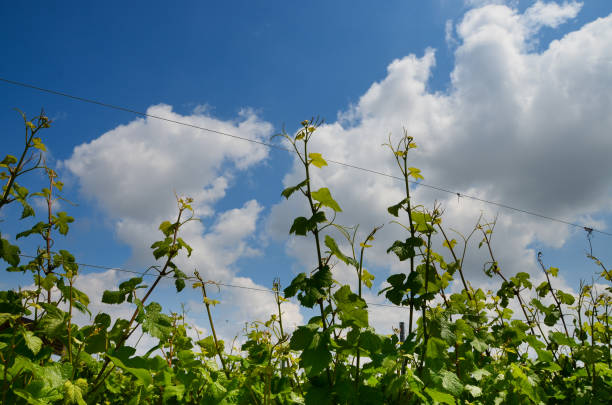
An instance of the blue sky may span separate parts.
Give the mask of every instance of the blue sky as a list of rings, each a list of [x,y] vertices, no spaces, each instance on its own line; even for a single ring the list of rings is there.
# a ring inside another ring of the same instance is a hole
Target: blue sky
[[[609,18],[588,31],[589,23],[612,14],[610,1],[566,2],[505,2],[435,0],[426,2],[389,1],[383,3],[362,1],[264,2],[243,1],[213,2],[109,2],[84,6],[81,2],[1,4],[0,9],[0,77],[28,83],[139,110],[146,110],[264,140],[284,126],[293,131],[302,119],[317,115],[327,119],[318,146],[325,156],[390,173],[394,169],[380,145],[390,131],[397,135],[405,125],[424,147],[415,160],[430,183],[610,231],[609,143],[612,79]],[[171,127],[139,122],[133,115],[0,83],[0,119],[4,126],[0,143],[5,154],[20,148],[22,125],[14,107],[33,116],[42,106],[55,123],[45,136],[51,160],[66,183],[66,196],[79,207],[62,206],[77,219],[69,237],[57,246],[68,246],[81,262],[140,269],[149,264],[146,253],[151,224],[170,211],[172,189],[182,192],[212,190],[198,208],[204,225],[191,231],[199,246],[214,253],[223,247],[224,260],[210,264],[204,256],[185,266],[211,266],[208,275],[221,281],[266,286],[278,275],[286,286],[297,272],[309,267],[309,241],[287,240],[290,217],[300,215],[301,206],[280,200],[280,190],[300,180],[293,157],[281,152],[265,151],[237,141],[220,140],[217,135],[184,130],[179,134],[184,145],[165,157],[161,152],[174,144],[165,138]],[[422,190],[417,193],[423,202],[442,201],[453,218],[449,224],[466,231],[482,210],[489,216],[500,215],[500,249],[505,249],[508,272],[527,271],[537,274],[533,252],[542,249],[547,263],[562,268],[564,286],[576,286],[580,278],[590,278],[594,270],[584,258],[585,232]],[[387,180],[331,166],[322,170],[317,180],[330,187],[347,213],[341,224],[362,223],[362,229],[387,221],[383,207],[396,203],[397,187]],[[369,264],[379,284],[393,271],[402,270],[383,250],[400,232],[388,224]],[[269,304],[262,298],[262,312],[245,312],[240,305],[254,306],[247,296],[229,296],[219,317],[236,320],[241,313],[262,317]],[[177,310],[178,302],[197,302],[190,292],[177,299],[167,287],[155,298]],[[595,253],[610,258],[612,237],[595,235]],[[99,272],[93,284],[111,287],[121,275]],[[141,156],[116,146],[123,140],[130,146],[144,144]],[[5,274],[3,285],[28,284],[27,279]],[[141,157],[148,154],[160,159],[158,176],[147,176],[155,163]],[[474,284],[488,285],[477,273],[479,254],[474,254]],[[2,222],[2,232],[16,233],[20,224]],[[134,188],[123,188],[112,173],[128,173],[123,180]],[[384,328],[397,319],[395,315],[379,321]],[[350,276],[340,268],[338,278],[349,282]],[[376,216],[363,207],[382,208]],[[243,230],[221,232],[222,225]],[[193,309],[193,320],[201,322],[197,309]],[[163,162],[173,169],[163,173]],[[102,153],[115,157],[104,161]]]

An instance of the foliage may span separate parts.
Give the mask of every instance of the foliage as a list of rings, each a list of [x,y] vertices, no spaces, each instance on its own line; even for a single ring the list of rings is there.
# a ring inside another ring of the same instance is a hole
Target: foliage
[[[279,281],[274,282],[274,297],[278,310],[266,321],[252,321],[245,329],[245,342],[236,354],[217,336],[211,312],[217,302],[207,296],[206,286],[212,284],[197,273],[191,278],[174,263],[180,251],[189,256],[193,249],[179,236],[182,226],[192,219],[192,199],[177,197],[177,218],[160,224],[161,239],[151,246],[153,257],[161,264],[151,268],[155,277],[152,285],[144,285],[142,277],[133,277],[101,295],[106,304],[129,303],[133,307],[130,319],[113,319],[107,313],[89,314],[89,297],[74,286],[80,271],[75,257],[66,250],[51,251],[55,234],[66,235],[74,218],[53,209],[63,185],[44,161],[45,146],[38,134],[52,122],[42,114],[31,121],[25,118],[25,146],[19,158],[7,154],[0,164],[0,178],[3,182],[0,209],[17,201],[22,207],[21,219],[36,215],[30,199],[41,198],[46,202],[46,219],[17,234],[16,239],[39,237],[41,244],[35,257],[23,262],[20,247],[1,237],[0,258],[7,264],[6,270],[32,274],[34,289],[0,291],[0,369],[3,404],[114,404],[184,403],[191,404],[492,404],[513,403],[597,404],[612,396],[611,341],[609,321],[612,287],[582,283],[576,296],[552,287],[559,270],[538,259],[546,280],[535,287],[526,271],[508,277],[495,257],[492,246],[495,223],[479,220],[470,235],[459,235],[463,243],[448,238],[439,204],[429,209],[412,203],[410,182],[424,178],[418,169],[408,166],[408,155],[417,146],[407,132],[395,143],[387,144],[403,177],[405,196],[387,209],[395,225],[403,227],[406,237],[396,241],[386,250],[404,264],[406,272],[391,275],[380,294],[409,311],[408,336],[402,343],[395,334],[381,335],[372,328],[362,288],[372,288],[374,277],[363,267],[365,254],[382,227],[373,228],[360,242],[358,226],[346,227],[334,222],[341,207],[327,187],[315,189],[310,171],[328,166],[321,153],[308,152],[309,143],[321,122],[306,119],[296,134],[280,134],[293,147],[304,169],[304,180],[280,193],[286,198],[304,197],[309,211],[295,219],[288,232],[312,241],[314,270],[298,274],[281,295]],[[188,335],[189,326],[181,314],[166,314],[151,297],[163,277],[174,277],[177,293],[188,283],[201,290],[212,334],[196,341]],[[463,266],[469,240],[478,234],[489,257],[483,272],[500,281],[497,293],[474,288],[465,277]],[[283,302],[294,295],[303,306],[316,309],[318,314],[289,334],[283,323]],[[43,170],[50,185],[33,194],[18,182],[24,174],[34,170]],[[158,343],[142,356],[127,341],[137,331],[150,335]],[[334,267],[341,264],[355,270],[355,290],[334,280]],[[91,315],[91,323],[78,326],[72,321],[75,310]],[[610,283],[610,271],[590,253],[603,280]],[[455,278],[461,281],[462,291],[452,294],[448,287]],[[436,241],[448,250],[442,254],[432,249]],[[516,320],[512,307],[520,309]],[[344,238],[340,244],[332,235]]]

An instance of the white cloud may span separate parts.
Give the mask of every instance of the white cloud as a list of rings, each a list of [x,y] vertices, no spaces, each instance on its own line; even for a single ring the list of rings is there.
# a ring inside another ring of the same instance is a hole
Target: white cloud
[[[195,218],[203,218],[206,222],[194,220],[184,225],[180,235],[194,249],[190,259],[183,252],[174,261],[185,273],[191,274],[196,268],[205,280],[256,286],[249,278],[236,276],[239,270],[235,265],[239,259],[261,254],[250,242],[255,237],[257,221],[263,208],[256,200],[249,200],[239,207],[219,212],[214,207],[225,195],[235,175],[256,165],[267,158],[267,148],[168,122],[148,118],[138,119],[109,131],[91,142],[75,147],[72,157],[63,163],[79,180],[82,193],[96,202],[112,221],[118,238],[132,249],[132,264],[146,267],[154,262],[149,246],[155,241],[164,237],[156,227],[164,220],[174,221],[178,212],[174,193],[194,197]],[[206,114],[210,109],[198,107],[192,115],[183,116],[173,112],[169,105],[157,105],[147,109],[148,114],[228,133],[245,136],[257,140],[263,140],[271,135],[272,125],[260,120],[252,110],[243,110],[235,121],[220,121]],[[222,318],[243,321],[268,318],[275,309],[270,302],[230,290],[222,298],[228,305],[220,306],[216,312]],[[81,276],[79,284],[92,297],[93,311],[109,311],[118,316],[128,317],[134,309],[127,306],[110,306],[98,303],[103,289],[112,289],[118,282],[118,274],[111,272]],[[151,299],[162,303],[166,309],[177,310],[174,289],[170,280],[163,280]],[[287,321],[295,323],[303,320],[296,305],[286,304]],[[236,331],[235,325],[221,325],[220,330],[228,336]],[[189,316],[198,325],[207,325],[207,318]],[[185,291],[179,300],[186,302],[194,292]]]
[[[518,0],[464,0],[464,4],[469,7],[475,7],[473,8],[482,7],[488,5],[507,5],[513,7],[514,7],[518,4]]]
[[[197,267],[204,276],[227,280],[235,270],[231,267],[240,256],[257,254],[246,242],[254,232],[256,220],[262,208],[256,201],[249,201],[242,207],[221,213],[215,213],[214,204],[224,197],[235,173],[250,168],[267,157],[267,149],[259,145],[251,144],[197,129],[150,118],[136,120],[107,132],[91,142],[75,147],[73,155],[63,164],[78,177],[82,192],[97,203],[114,222],[118,238],[132,248],[134,263],[151,264],[150,244],[162,237],[156,226],[164,220],[175,220],[177,210],[174,193],[194,197],[195,217],[208,217],[217,214],[210,229],[206,230],[202,223],[194,221],[184,226],[182,236],[195,250],[189,263],[184,257],[178,260],[188,273]],[[271,134],[272,126],[262,121],[250,110],[243,110],[236,121],[221,121],[205,114],[208,109],[199,108],[191,115],[183,116],[173,112],[169,105],[157,105],[147,109],[148,114],[228,133],[244,135],[259,141]]]
[[[410,156],[410,165],[421,168],[427,183],[444,186],[459,192],[574,221],[589,219],[589,223],[597,223],[598,214],[611,212],[612,177],[600,175],[612,171],[612,162],[607,156],[612,147],[609,130],[612,126],[612,16],[601,18],[553,42],[544,50],[536,51],[532,45],[541,26],[555,27],[577,14],[582,4],[574,2],[559,4],[538,2],[522,14],[506,5],[490,5],[468,11],[456,29],[458,44],[449,91],[432,93],[427,86],[435,63],[435,51],[428,48],[421,57],[410,55],[392,62],[384,79],[373,84],[348,112],[338,114],[340,121],[322,126],[314,136],[310,149],[328,158],[388,173],[399,174],[391,153],[381,145],[391,131],[397,139],[404,126],[420,147]],[[482,211],[490,218],[500,213],[493,243],[502,269],[507,276],[521,270],[537,275],[536,253],[531,246],[534,242],[553,247],[562,247],[572,231],[564,225],[502,210],[485,204],[420,187],[412,192],[414,200],[430,208],[436,199],[444,205],[446,226],[468,233]],[[313,172],[314,188],[328,186],[343,210],[337,222],[347,225],[360,224],[363,231],[390,220],[385,208],[399,201],[403,195],[401,182],[333,165]],[[391,224],[378,233],[375,246],[368,254],[369,266],[397,269],[406,268],[384,252],[394,239],[405,237],[398,226]],[[273,208],[268,224],[269,232],[285,239],[293,217],[308,212],[303,202],[283,200]],[[482,271],[488,253],[476,246],[482,236],[475,235],[465,264],[470,280],[477,285],[488,282]],[[295,271],[310,271],[315,263],[312,241],[295,237],[287,243],[287,252],[298,259]],[[283,181],[285,186],[297,184],[304,178],[298,159]],[[387,274],[377,274],[377,281],[385,280]]]
[[[454,30],[455,28],[453,23],[450,19],[446,21],[445,26],[445,40],[447,44],[449,47],[457,45],[457,41],[455,37]]]
[[[537,1],[534,5],[528,8],[524,14],[525,24],[534,28],[542,26],[547,26],[555,28],[568,20],[576,17],[582,7],[583,3],[574,1],[570,2],[565,1],[562,5],[554,2],[547,2]]]
[[[83,194],[95,200],[112,218],[130,218],[141,221],[167,217],[175,212],[174,191],[193,197],[204,214],[210,213],[210,206],[223,197],[233,170],[224,171],[222,165],[227,162],[237,169],[246,169],[266,158],[268,149],[259,145],[251,144],[197,129],[151,118],[135,120],[126,125],[122,125],[106,133],[89,143],[75,147],[73,155],[63,164],[79,178]],[[252,111],[244,110],[235,122],[221,121],[209,116],[195,113],[186,117],[173,112],[171,106],[157,105],[147,109],[148,114],[232,134],[244,134],[252,139],[261,140],[270,135],[272,130],[271,125],[260,120]]]

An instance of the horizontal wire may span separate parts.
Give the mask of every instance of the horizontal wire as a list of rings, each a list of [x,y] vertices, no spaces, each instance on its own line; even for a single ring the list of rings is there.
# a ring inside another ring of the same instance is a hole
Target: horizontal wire
[[[84,102],[141,116],[160,120],[228,137],[295,154],[297,152],[289,148],[267,142],[257,140],[233,134],[204,127],[151,114],[112,104],[78,96],[29,84],[0,77],[0,81],[10,84],[27,88]],[[408,180],[409,183],[446,193],[455,195],[459,197],[464,197],[487,204],[547,220],[560,223],[585,230],[588,233],[596,232],[608,236],[612,236],[612,233],[606,232],[601,230],[565,220],[545,215],[535,212],[519,208],[503,203],[477,197],[450,190],[439,186],[433,185],[418,181]],[[331,159],[326,159],[327,162],[341,166],[386,177],[404,181],[402,177],[378,171]]]
[[[150,276],[174,279],[174,276],[166,275],[156,274],[127,269],[119,267],[114,267],[92,264],[77,262],[69,262],[80,266],[108,270],[133,274],[144,276]],[[263,292],[275,294],[281,292],[272,289],[244,286],[208,280],[204,282],[219,286]],[[364,300],[365,303],[369,306],[387,307],[405,310],[409,310],[409,307],[391,304],[369,302]],[[475,316],[481,316],[481,314],[472,314],[456,313],[450,315]],[[27,258],[35,259],[39,257],[20,253],[19,256]],[[490,319],[497,319],[499,316],[484,314],[484,316]],[[193,277],[186,277],[187,280],[192,281],[200,281]],[[517,320],[529,322],[530,321],[518,318],[513,318],[509,320]],[[563,314],[563,316],[568,316],[572,314]],[[149,269],[154,268],[151,265]]]

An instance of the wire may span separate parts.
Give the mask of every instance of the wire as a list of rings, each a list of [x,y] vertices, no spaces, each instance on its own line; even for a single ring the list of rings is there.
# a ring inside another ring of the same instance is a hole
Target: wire
[[[232,138],[291,153],[296,153],[294,150],[278,145],[208,128],[151,114],[112,104],[82,97],[21,82],[0,77],[0,81],[10,84],[64,97],[83,102],[121,111],[130,113],[144,117],[156,119]],[[612,236],[612,233],[607,232],[590,227],[565,220],[541,214],[531,211],[515,207],[499,202],[488,200],[454,191],[438,186],[408,179],[409,183],[446,193],[464,197],[487,204],[513,211],[579,228],[589,233],[596,232],[608,236]],[[402,177],[397,176],[343,162],[330,159],[326,159],[326,161],[337,165],[394,179],[405,181]]]
[[[135,274],[142,276],[150,276],[174,279],[174,276],[157,274],[127,269],[119,267],[114,267],[92,264],[77,262],[70,262],[71,264],[75,264],[79,266],[108,270],[126,273]],[[213,285],[231,288],[235,288],[275,294],[279,292],[273,289],[253,287],[237,285],[212,281],[207,281]],[[393,304],[389,304],[369,302],[364,300],[365,303],[369,306],[385,307],[406,310],[410,309],[407,307]],[[35,259],[40,256],[35,256],[23,254],[17,254],[21,257]],[[497,319],[499,316],[493,316],[485,313],[484,316],[490,319]],[[192,281],[198,281],[195,277],[188,277],[185,279]],[[481,314],[451,314],[454,315],[476,315],[481,316]],[[524,319],[514,318],[512,320],[526,321]],[[152,265],[149,269],[154,267]]]

